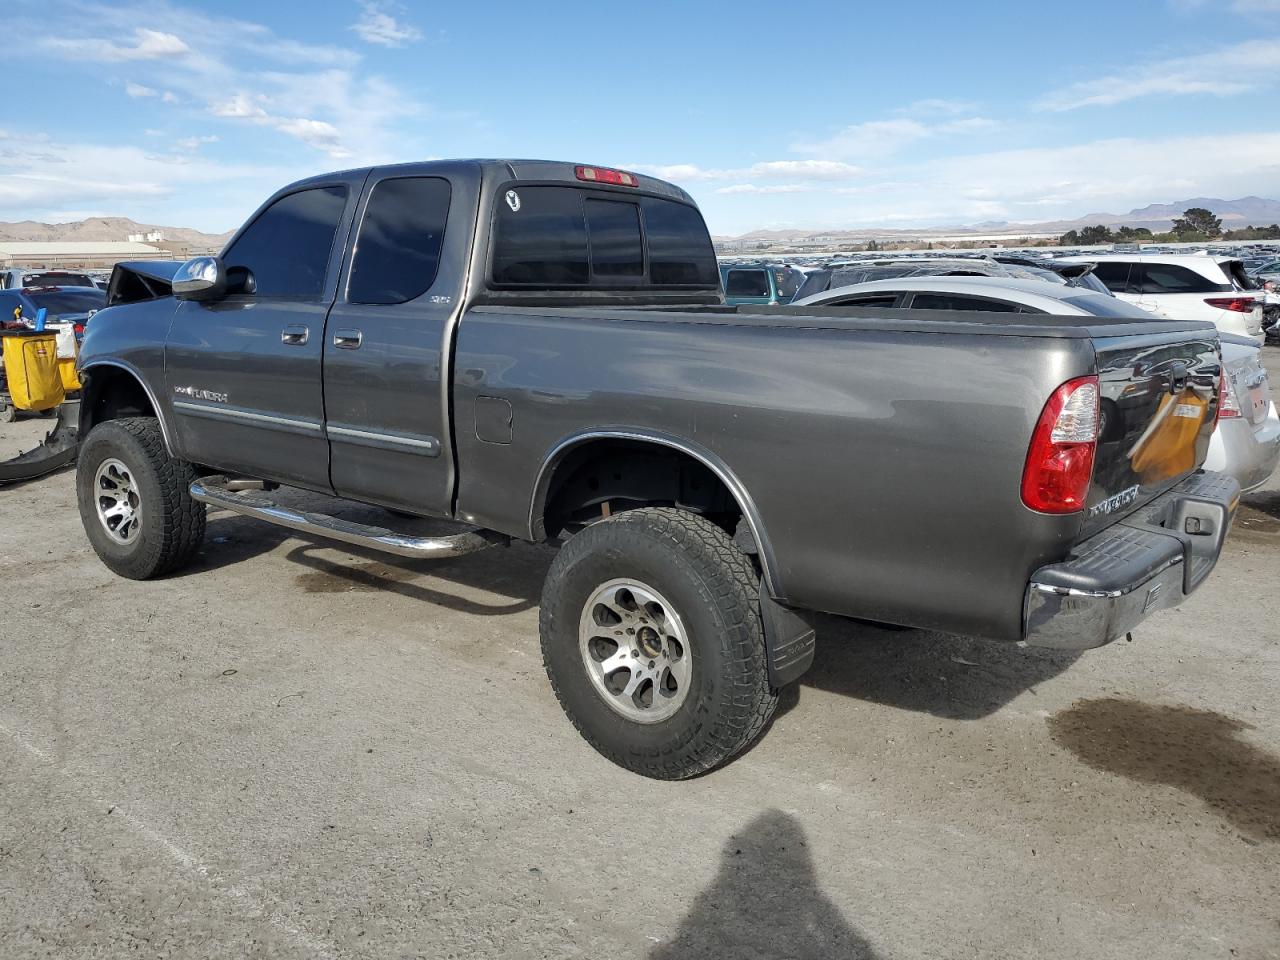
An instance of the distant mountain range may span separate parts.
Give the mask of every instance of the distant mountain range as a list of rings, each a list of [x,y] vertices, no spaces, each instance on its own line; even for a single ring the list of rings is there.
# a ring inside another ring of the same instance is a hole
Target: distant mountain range
[[[1157,233],[1169,230],[1173,220],[1190,207],[1206,207],[1222,220],[1224,230],[1280,223],[1280,201],[1252,196],[1233,200],[1199,197],[1168,203],[1152,204],[1121,214],[1098,212],[1073,219],[1032,223],[991,221],[961,226],[903,229],[860,228],[843,230],[790,229],[754,231],[734,237],[716,236],[718,242],[749,241],[787,241],[817,238],[858,241],[873,237],[895,236],[912,237],[1020,232],[1031,234],[1060,234],[1070,230],[1093,225],[1145,227]],[[0,222],[0,241],[88,241],[125,240],[129,235],[159,232],[168,240],[184,243],[196,249],[219,249],[230,237],[232,233],[210,234],[189,228],[144,224],[125,217],[91,217],[84,220],[53,224],[34,221]]]
[[[232,233],[210,234],[188,228],[144,224],[125,217],[91,217],[84,220],[53,224],[34,221],[0,222],[0,241],[125,241],[129,235],[159,232],[168,240],[185,243],[193,247],[215,249],[221,247]]]
[[[860,228],[845,230],[790,229],[753,231],[736,237],[716,237],[717,241],[789,241],[821,237],[825,238],[857,240],[881,236],[915,236],[1005,233],[1024,231],[1028,234],[1060,234],[1072,229],[1095,225],[1145,227],[1155,232],[1169,231],[1174,219],[1180,217],[1187,208],[1206,207],[1222,220],[1223,229],[1236,229],[1248,226],[1265,226],[1280,222],[1280,201],[1251,196],[1233,200],[1199,197],[1168,203],[1152,204],[1121,214],[1098,212],[1074,219],[1032,223],[1001,221],[990,221],[968,225],[911,229],[888,229]]]

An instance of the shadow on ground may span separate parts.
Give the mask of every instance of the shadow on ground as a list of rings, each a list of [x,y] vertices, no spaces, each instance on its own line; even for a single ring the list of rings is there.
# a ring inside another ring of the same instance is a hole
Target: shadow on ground
[[[949,719],[980,720],[1069,667],[1080,655],[1072,653],[1026,650],[1009,645],[927,631],[889,629],[839,617],[818,617],[818,645],[814,665],[798,686],[783,692],[779,716],[798,705],[806,687]],[[396,560],[352,546],[319,542],[299,545],[287,552],[288,560],[304,569],[294,578],[299,590],[315,593],[389,592],[465,613],[490,616],[520,613],[536,606],[555,547],[520,543],[450,560]],[[211,513],[205,548],[190,574],[231,565],[274,550],[295,536],[291,531],[227,513]],[[448,521],[395,519],[381,509],[290,490],[287,499],[307,509],[329,510],[347,520],[393,527],[417,535],[443,535],[461,529]],[[332,552],[335,548],[359,559],[341,558]]]
[[[731,837],[722,850],[719,871],[711,886],[699,894],[671,940],[652,949],[649,960],[703,960],[707,958],[731,958],[737,960],[868,960],[877,956],[866,939],[819,888],[802,826],[792,817],[775,809],[755,818],[741,834]]]
[[[1239,732],[1252,729],[1248,724],[1217,713],[1183,706],[1152,705],[1119,698],[1084,699],[1048,719],[1051,738],[1093,768],[1141,782],[1168,785],[1194,795],[1245,834],[1258,840],[1280,841],[1280,759],[1238,737]]]

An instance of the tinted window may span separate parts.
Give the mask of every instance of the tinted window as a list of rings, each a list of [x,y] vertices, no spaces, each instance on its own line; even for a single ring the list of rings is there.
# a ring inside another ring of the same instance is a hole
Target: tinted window
[[[82,313],[103,308],[106,301],[106,293],[96,288],[89,290],[62,290],[54,292],[33,292],[28,295],[37,308],[46,308],[51,315]]]
[[[505,190],[497,202],[493,244],[492,281],[499,286],[575,287],[588,285],[593,276],[607,285],[630,279],[635,287],[644,285],[644,245],[636,249],[635,203],[587,196],[583,190],[570,187],[537,186],[523,187],[517,184]],[[649,285],[719,286],[717,264],[706,227],[696,209],[660,198],[640,197],[639,208],[647,251]]]
[[[89,287],[94,286],[93,280],[87,274],[55,272],[47,272],[43,273],[29,274],[22,279],[25,286],[52,286],[56,285],[69,286],[82,286]]]
[[[725,290],[726,296],[735,297],[769,297],[769,287],[767,275],[764,270],[739,270],[728,270],[725,282]]]
[[[822,305],[838,306],[851,306],[881,308],[890,308],[894,306],[899,294],[891,293],[887,294],[857,296],[846,298],[841,298],[826,302]]]
[[[493,261],[493,281],[499,284],[563,286],[585,285],[589,278],[588,250],[582,192],[571,188],[549,187],[517,187],[506,191],[497,204]]]
[[[1231,289],[1230,284],[1216,284],[1192,270],[1185,267],[1170,264],[1146,263],[1143,267],[1140,292],[1151,294],[1200,293],[1226,291]]]
[[[788,268],[774,270],[774,279],[778,297],[780,301],[787,302],[794,298],[805,276],[800,271]]]
[[[916,293],[910,305],[915,309],[1002,312],[1017,312],[1019,308],[1017,304],[1001,301],[957,294],[935,293]]]
[[[322,293],[328,264],[338,224],[342,216],[346,195],[346,187],[335,186],[305,190],[283,197],[265,210],[240,236],[223,257],[228,268],[247,268],[254,276],[257,296],[315,298]]]
[[[644,271],[639,209],[635,204],[589,198],[584,202],[589,236],[592,275],[596,278],[641,278]]]
[[[1153,319],[1152,315],[1135,305],[1104,294],[1092,296],[1065,297],[1062,301],[1076,307],[1093,316],[1142,319]]]
[[[641,198],[648,247],[651,283],[659,285],[692,285],[713,287],[718,284],[718,267],[708,231],[700,213],[694,208],[677,202],[654,198]]]
[[[451,195],[450,185],[446,179],[427,177],[383,180],[374,187],[359,231],[347,298],[352,303],[388,304],[405,302],[419,297],[430,288],[436,277]]]
[[[1096,264],[1091,274],[1100,281],[1112,292],[1123,292],[1127,290],[1130,268],[1130,264],[1126,262],[1103,261]]]

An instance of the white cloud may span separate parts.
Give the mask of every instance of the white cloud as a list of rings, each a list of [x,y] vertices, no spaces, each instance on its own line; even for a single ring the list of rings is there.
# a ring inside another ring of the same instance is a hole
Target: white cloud
[[[1198,94],[1220,96],[1240,94],[1252,89],[1265,79],[1270,71],[1280,68],[1280,38],[1248,41],[1201,54],[1152,62],[1097,78],[1069,85],[1046,94],[1036,104],[1037,109],[1048,111],[1068,111],[1090,106],[1106,106],[1150,96],[1177,96]]]
[[[717,188],[714,193],[724,195],[747,194],[766,195],[808,192],[815,189],[812,185],[795,184],[759,185],[748,183],[743,183]]]
[[[126,94],[130,97],[135,98],[149,98],[158,96],[158,91],[150,87],[132,82],[127,82],[125,85]]]
[[[393,9],[392,4],[371,0],[360,3],[363,9],[362,15],[350,28],[366,42],[389,47],[399,47],[418,40],[422,37],[421,31],[411,25],[400,22],[388,11]]]
[[[760,161],[747,167],[733,168],[703,168],[694,164],[646,165],[633,165],[633,169],[676,183],[683,183],[725,180],[767,179],[774,178],[816,180],[844,180],[859,176],[863,173],[862,168],[839,161],[816,159]]]
[[[175,147],[182,150],[191,151],[197,150],[204,144],[218,142],[220,138],[216,135],[207,135],[203,136],[192,136],[180,139],[175,142]]]
[[[80,59],[110,62],[181,58],[191,53],[191,48],[179,37],[173,34],[137,27],[133,32],[135,41],[132,45],[118,43],[98,37],[75,38],[63,37],[45,37],[40,42],[41,46],[65,54],[73,55]]]
[[[926,98],[914,102],[894,112],[905,115],[957,115],[976,112],[977,106],[974,102],[939,98]]]
[[[883,120],[875,120],[847,126],[825,140],[795,142],[791,149],[797,152],[866,161],[882,159],[920,142],[944,137],[969,134],[992,129],[999,126],[998,122],[987,117],[973,116],[932,123],[905,117]]]
[[[860,167],[840,161],[816,159],[806,160],[782,160],[756,163],[749,168],[748,175],[755,177],[798,177],[821,180],[843,180],[861,175],[864,171]]]
[[[265,166],[220,163],[198,156],[155,155],[140,147],[53,141],[43,135],[21,136],[0,137],[0,219],[49,219],[56,211],[91,210],[156,222],[174,222],[174,199],[209,198],[209,209],[187,208],[177,215],[181,224],[222,230],[233,225],[281,183],[293,178],[296,172]]]

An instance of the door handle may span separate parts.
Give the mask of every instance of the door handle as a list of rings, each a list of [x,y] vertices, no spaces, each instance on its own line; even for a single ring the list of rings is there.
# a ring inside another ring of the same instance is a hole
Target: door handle
[[[335,347],[346,349],[356,349],[360,347],[362,342],[363,336],[362,331],[356,329],[349,328],[345,329],[339,329],[335,331],[332,342]]]
[[[309,339],[309,328],[301,324],[290,324],[283,328],[281,335],[281,343],[288,345],[305,345]]]

